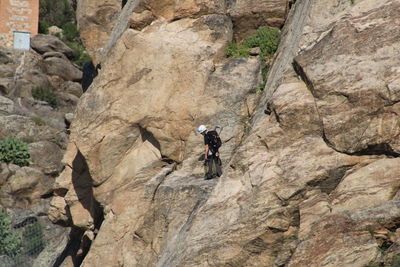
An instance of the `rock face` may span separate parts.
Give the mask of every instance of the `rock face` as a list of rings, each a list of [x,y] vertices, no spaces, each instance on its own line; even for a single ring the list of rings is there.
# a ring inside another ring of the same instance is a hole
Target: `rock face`
[[[122,20],[131,28],[137,30],[141,30],[155,21],[160,20],[172,21],[187,18],[198,18],[204,15],[211,14],[228,14],[231,19],[234,26],[235,39],[240,40],[249,35],[254,33],[257,28],[262,27],[279,27],[283,26],[289,7],[288,0],[265,0],[261,1],[249,0],[232,1],[218,0],[188,0],[184,1],[172,0],[163,1],[163,2],[153,0],[131,1],[104,0],[100,1],[90,0],[83,0],[78,3],[77,14],[77,19],[81,37],[95,64],[99,64],[105,51],[107,42],[112,32]],[[122,7],[129,8],[133,2],[135,6],[128,20],[122,16]]]
[[[258,57],[226,59],[222,55],[236,32],[223,3],[217,1],[181,2],[168,1],[161,5],[146,1],[127,20],[135,29],[128,29],[113,46],[95,82],[83,96],[71,127],[71,138],[63,161],[65,168],[54,184],[55,196],[52,200],[50,214],[51,221],[74,227],[77,232],[69,241],[81,247],[70,251],[64,261],[84,266],[113,265],[148,266],[364,266],[370,263],[387,261],[381,250],[387,250],[389,256],[399,254],[398,232],[400,173],[397,139],[399,128],[397,115],[398,59],[399,41],[391,26],[399,25],[398,1],[387,0],[341,1],[321,1],[306,0],[294,2],[283,30],[280,45],[269,72],[264,92],[257,93],[261,80],[262,63]],[[194,130],[199,124],[220,125],[224,127],[221,136],[224,142],[220,152],[224,168],[223,177],[209,181],[203,181],[204,169],[198,159],[203,151],[202,137],[195,134]],[[254,3],[237,1],[231,4],[231,14],[242,5],[253,9]],[[282,1],[271,1],[261,6],[274,5],[282,12]]]
[[[99,1],[89,0],[84,0],[82,1],[78,1],[76,13],[77,13],[77,19],[80,36],[87,50],[92,56],[96,64],[98,63],[98,59],[101,52],[100,50],[106,43],[120,11],[122,8],[122,2],[119,0],[103,0]]]
[[[3,259],[9,261],[4,266],[29,266],[35,261],[36,266],[48,266],[53,265],[64,250],[68,240],[69,232],[65,227],[54,225],[47,217],[51,197],[53,196],[53,186],[55,179],[63,169],[61,161],[68,139],[66,125],[64,121],[64,114],[71,114],[75,108],[71,102],[71,98],[77,99],[82,93],[82,89],[79,83],[72,81],[81,79],[82,72],[67,59],[73,56],[72,50],[56,38],[42,35],[32,38],[32,45],[35,50],[20,52],[10,49],[0,48],[0,139],[11,136],[27,142],[32,164],[23,167],[8,163],[0,163],[0,211],[11,217],[13,230],[23,237],[23,246],[27,242],[24,238],[26,231],[32,231],[31,224],[41,225],[40,236],[37,232],[29,235],[35,235],[36,246],[28,249],[37,249],[34,256],[24,248],[20,257],[15,264],[13,259]],[[52,106],[33,92],[39,89],[44,89],[52,93],[57,100],[57,106]],[[42,240],[46,247],[41,254],[37,255],[40,251]]]

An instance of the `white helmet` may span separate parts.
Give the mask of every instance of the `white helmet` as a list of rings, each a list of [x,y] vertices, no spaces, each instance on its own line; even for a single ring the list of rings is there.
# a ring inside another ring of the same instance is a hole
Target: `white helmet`
[[[198,129],[197,130],[198,133],[202,133],[207,130],[206,126],[204,125],[200,125]]]

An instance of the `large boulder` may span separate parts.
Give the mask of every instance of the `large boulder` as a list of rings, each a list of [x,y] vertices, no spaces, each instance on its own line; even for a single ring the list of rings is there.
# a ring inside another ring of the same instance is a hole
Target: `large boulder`
[[[41,54],[43,54],[47,52],[58,52],[62,53],[70,59],[74,57],[74,53],[73,50],[66,45],[60,40],[56,37],[51,35],[39,34],[34,36],[31,39],[31,47],[36,51]]]
[[[1,201],[3,206],[8,207],[20,208],[41,201],[41,197],[52,192],[52,186],[54,182],[54,178],[49,177],[45,175],[40,171],[30,167],[23,167],[17,169],[13,175],[9,177],[7,183],[1,187],[1,192],[2,196]],[[12,196],[12,199],[8,198],[7,200],[7,195]]]
[[[49,57],[45,59],[44,58],[44,62],[46,73],[49,75],[55,75],[60,77],[64,80],[69,81],[80,81],[82,78],[82,72],[68,60],[62,59],[64,58],[54,57]]]
[[[60,90],[65,92],[77,96],[75,97],[80,97],[83,93],[82,87],[80,83],[69,81],[65,81],[67,82],[63,83],[60,89]]]
[[[55,144],[51,142],[47,141],[39,141],[41,142],[29,143],[29,152],[34,166],[39,167],[45,174],[50,175],[57,175],[62,169],[61,158],[62,160],[62,150]]]
[[[400,43],[392,38],[396,34],[386,26],[391,24],[395,29],[399,29],[400,19],[394,15],[394,10],[398,9],[399,3],[390,3],[378,9],[370,10],[367,16],[343,18],[312,48],[299,55],[295,60],[297,67],[316,99],[319,113],[322,117],[326,139],[335,149],[347,153],[354,153],[368,151],[372,153],[400,153],[399,135],[400,120],[397,116],[400,84],[398,73],[394,71],[399,63],[397,55]],[[379,41],[372,40],[371,35]],[[371,24],[371,20],[376,22]]]
[[[24,71],[15,82],[14,87],[12,94],[12,96],[16,97],[20,97],[27,98],[32,97],[32,91],[33,89],[44,88],[51,88],[51,85],[47,75],[41,71],[36,69],[29,69],[31,70]]]

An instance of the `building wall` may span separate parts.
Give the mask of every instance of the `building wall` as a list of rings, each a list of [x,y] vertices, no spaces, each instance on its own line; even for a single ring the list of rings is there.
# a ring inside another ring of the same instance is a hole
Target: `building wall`
[[[38,34],[39,7],[39,0],[0,0],[0,46],[13,47],[13,31],[23,31],[30,32],[32,36]]]

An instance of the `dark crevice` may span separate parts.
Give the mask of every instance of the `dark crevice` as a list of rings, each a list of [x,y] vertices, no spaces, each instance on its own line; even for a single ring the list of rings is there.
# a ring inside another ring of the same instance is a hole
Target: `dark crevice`
[[[391,158],[400,156],[400,153],[395,152],[389,144],[387,143],[376,144],[368,145],[367,148],[354,152],[349,152],[338,150],[329,140],[326,136],[324,129],[323,128],[322,137],[323,139],[326,144],[331,148],[337,152],[352,156],[374,155],[380,156],[384,155]]]
[[[53,263],[53,267],[57,267],[61,266],[65,259],[69,256],[71,256],[72,260],[74,266],[78,266],[82,263],[83,259],[79,254],[78,256],[78,252],[81,246],[81,240],[84,233],[84,230],[76,227],[73,227],[69,235],[69,241],[65,249],[64,250],[56,260],[54,264]]]
[[[300,227],[300,209],[297,205],[297,207],[294,207],[293,210],[290,211],[290,215],[291,221],[290,225],[296,227]]]
[[[147,130],[139,125],[139,128],[143,142],[146,141],[148,141],[155,147],[160,151],[161,151],[161,147],[159,142],[158,141],[151,132]]]
[[[47,199],[53,197],[54,195],[53,191],[50,192],[45,194],[44,194],[40,196],[42,199]]]
[[[385,155],[389,157],[399,157],[400,155],[400,154],[394,151],[390,145],[386,143],[381,143],[383,144],[378,144],[370,145],[366,148],[362,150],[352,153],[347,153],[350,155],[362,156],[363,155]]]
[[[280,118],[278,114],[275,109],[273,109],[273,113],[277,122],[280,124],[281,122]]]
[[[79,201],[85,209],[87,209],[94,221],[93,225],[90,229],[95,233],[97,233],[104,219],[103,209],[98,201],[94,198],[93,189],[93,180],[90,174],[87,163],[83,155],[82,155],[79,150],[72,164],[72,185],[73,185]],[[84,235],[86,229],[82,229],[74,226],[71,230],[68,243],[63,252],[57,259],[53,266],[60,266],[67,257],[71,257],[74,266],[80,266],[89,251],[92,241]],[[69,219],[71,216],[67,209]],[[68,222],[69,225],[72,222]]]
[[[332,169],[328,171],[328,174],[326,179],[317,181],[311,181],[307,183],[307,186],[320,188],[321,192],[328,194],[328,195],[336,188],[343,178],[348,170],[352,168],[355,165],[350,165],[346,166],[342,166],[338,168]]]
[[[313,85],[312,83],[306,74],[304,70],[300,64],[294,58],[293,64],[292,64],[295,71],[300,77],[314,97],[315,98],[316,98],[315,94],[315,90]]]
[[[68,190],[69,189],[63,188],[58,188],[60,189],[55,189],[53,192],[54,194],[58,196],[63,197],[67,194]]]
[[[122,0],[121,7],[122,8],[126,5],[127,1],[128,0]]]
[[[172,164],[176,163],[177,165],[177,162],[163,155],[162,154],[162,159],[160,159],[164,162],[169,163],[167,164]]]
[[[153,192],[152,201],[154,202],[155,199],[159,188],[160,188],[161,184],[163,183],[167,176],[171,174],[175,169],[176,167],[176,163],[173,163],[174,165],[170,171],[166,172],[164,176],[161,180],[156,186],[156,187]]]

